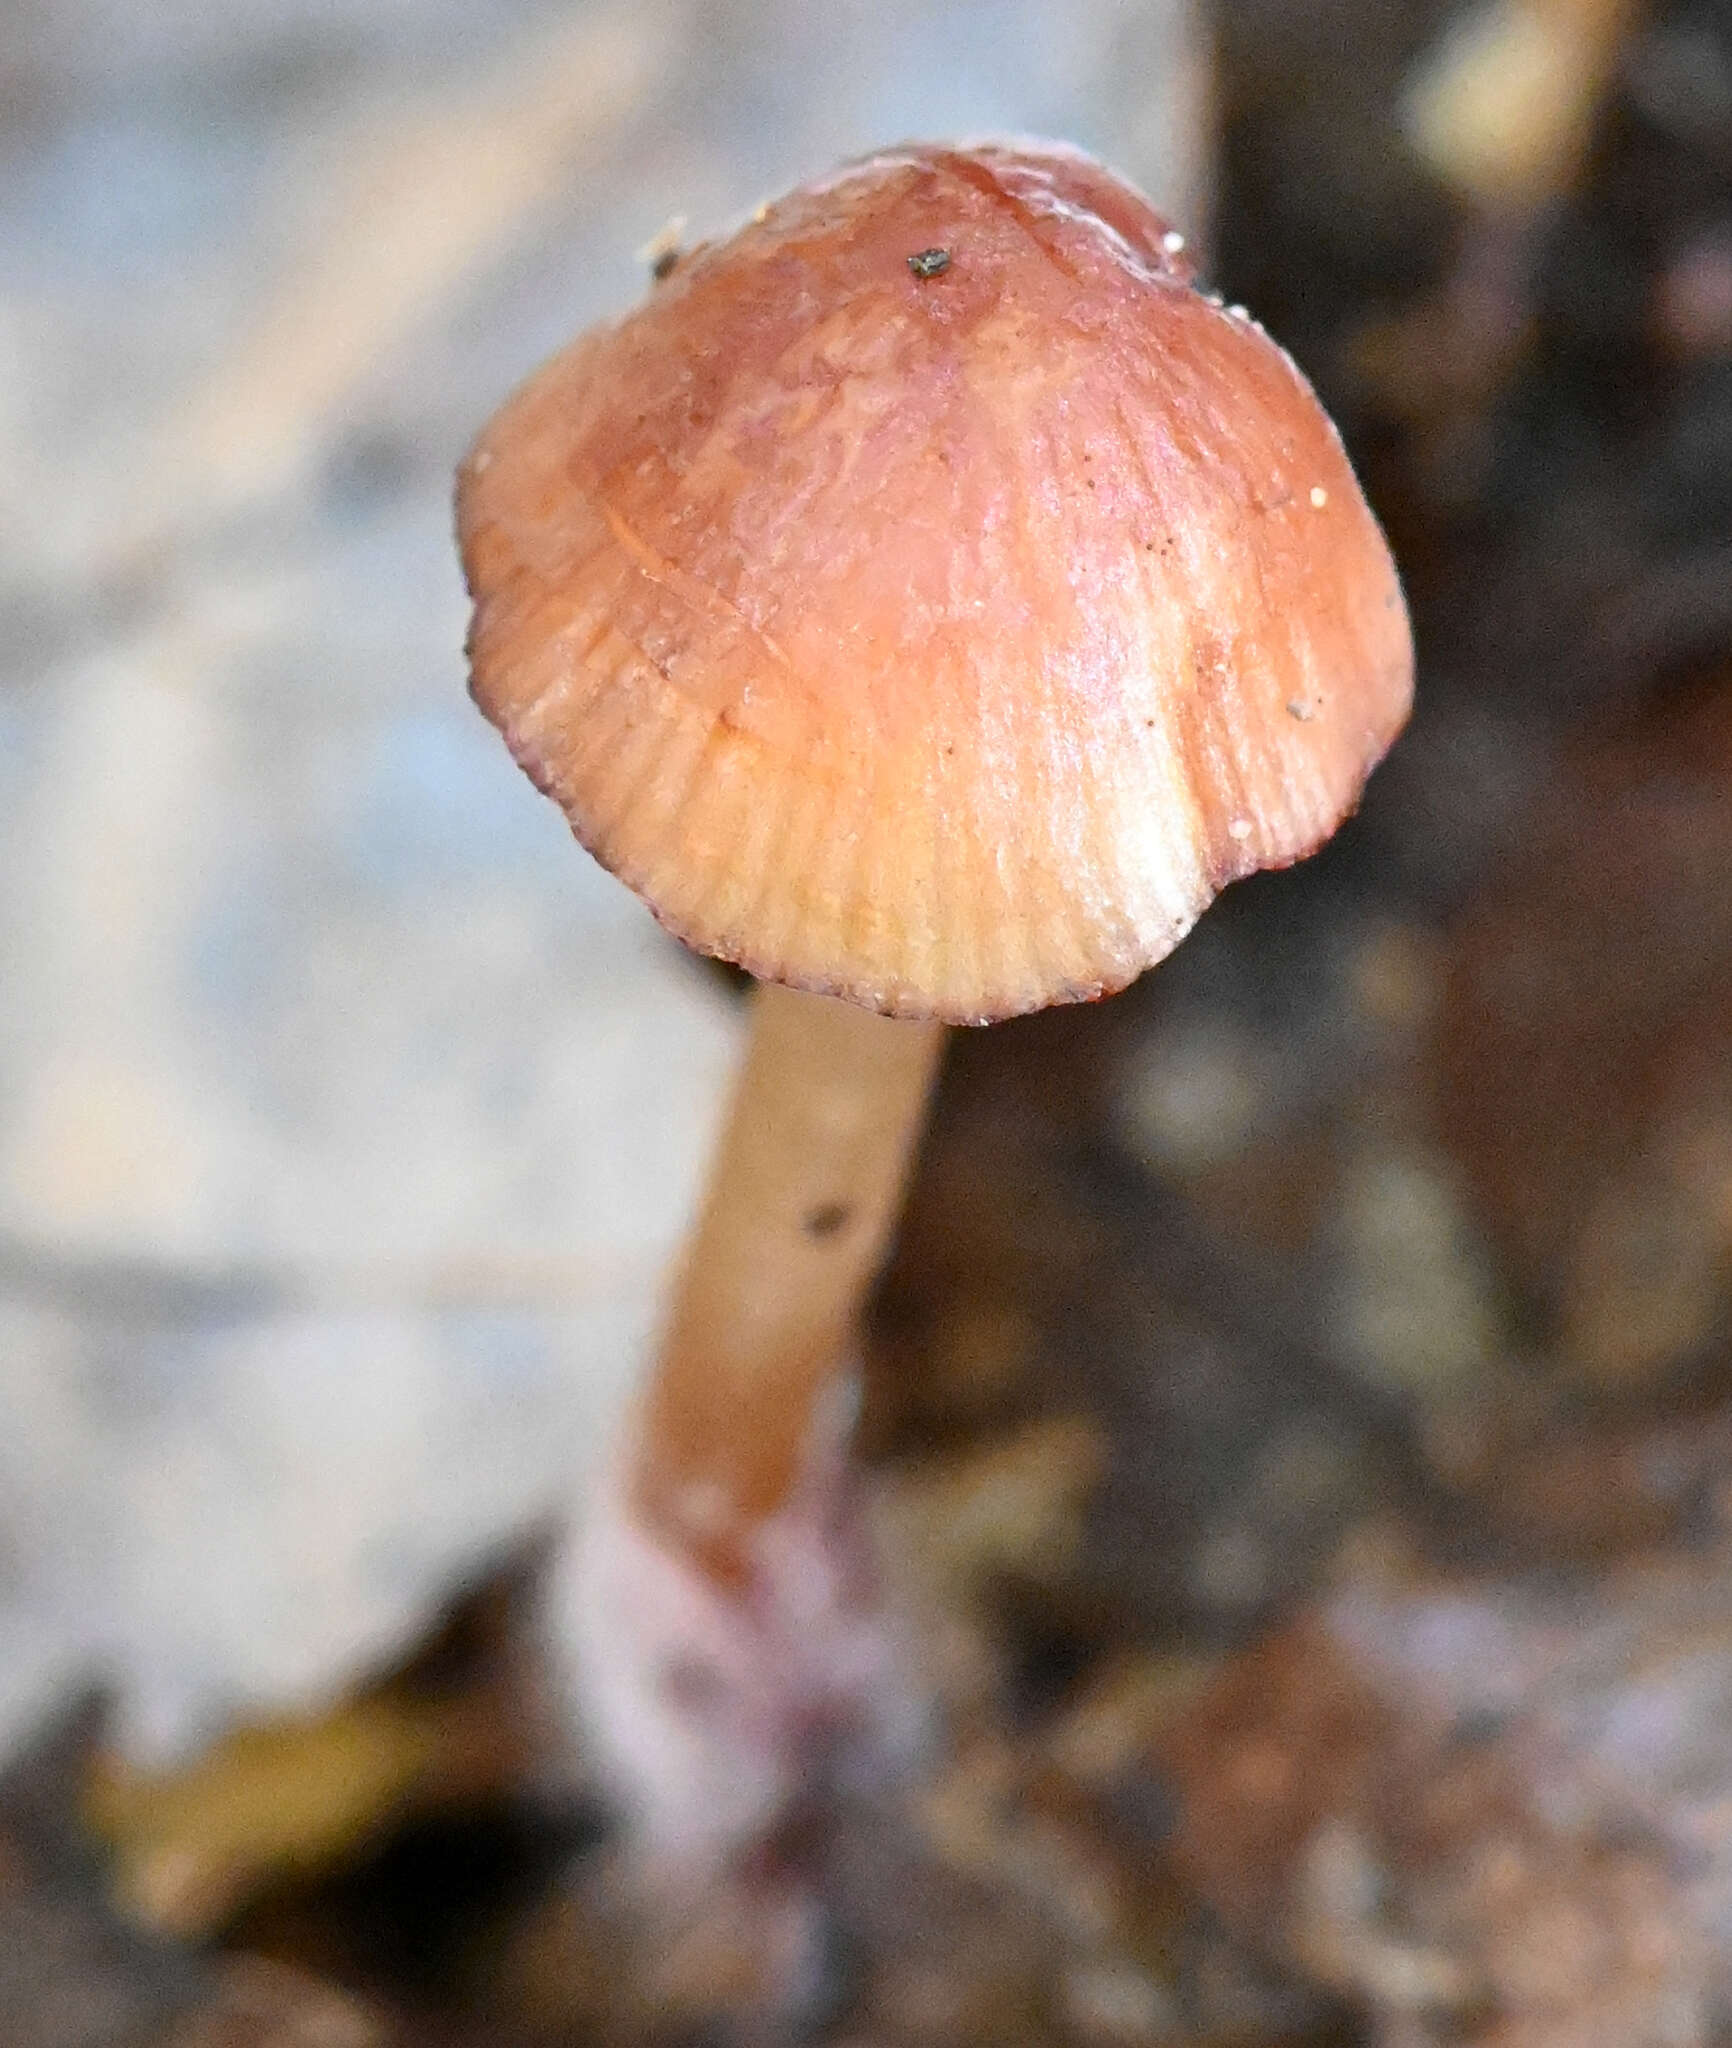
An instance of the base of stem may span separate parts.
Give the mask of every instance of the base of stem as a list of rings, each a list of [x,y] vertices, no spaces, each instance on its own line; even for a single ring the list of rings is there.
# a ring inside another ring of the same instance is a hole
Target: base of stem
[[[883,1597],[860,1478],[849,1470],[842,1433],[834,1431],[806,1465],[788,1502],[753,1531],[738,1583],[721,1584],[702,1560],[651,1528],[633,1502],[626,1467],[591,1500],[585,1525],[556,1561],[549,1585],[551,1639],[567,1664],[563,1674],[577,1732],[611,1796],[627,1811],[646,1874],[660,1886],[697,1882],[821,1816],[830,1796],[884,1783],[900,1774],[923,1744],[927,1718],[908,1672],[907,1646]]]

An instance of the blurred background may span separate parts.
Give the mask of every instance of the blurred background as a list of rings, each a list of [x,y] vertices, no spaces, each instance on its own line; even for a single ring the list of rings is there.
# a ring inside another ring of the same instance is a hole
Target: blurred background
[[[807,0],[10,0],[0,17],[0,1625],[0,2038],[11,2048],[734,2041],[1695,2048],[1732,2032],[1732,12],[1714,0]],[[632,302],[668,223],[698,238],[843,155],[899,138],[1013,130],[1080,142],[1144,185],[1303,366],[1338,419],[1405,572],[1419,640],[1421,709],[1352,828],[1306,868],[1235,888],[1164,968],[1117,1002],[960,1037],[874,1330],[864,1438],[950,1740],[923,1783],[831,1820],[803,1867],[826,1967],[791,1985],[779,1911],[748,1884],[653,1938],[619,1916],[601,1818],[530,1786],[543,1716],[521,1588],[585,1487],[641,1363],[740,1038],[739,1000],[579,852],[466,701],[450,471],[510,385],[581,325]]]

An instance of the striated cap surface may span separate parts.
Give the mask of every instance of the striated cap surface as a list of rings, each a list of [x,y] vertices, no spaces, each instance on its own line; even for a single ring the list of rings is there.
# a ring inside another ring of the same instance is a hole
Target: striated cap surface
[[[587,333],[532,377],[483,431],[459,475],[459,530],[475,611],[470,643],[475,698],[587,846],[689,944],[771,978],[895,1013],[974,1023],[1118,989],[1171,950],[1224,883],[1312,852],[1339,824],[1407,715],[1410,639],[1395,570],[1330,423],[1290,359],[1246,316],[1197,293],[1177,237],[1140,196],[1080,153],[1046,145],[893,149],[793,192],[725,242],[696,249],[627,318]]]

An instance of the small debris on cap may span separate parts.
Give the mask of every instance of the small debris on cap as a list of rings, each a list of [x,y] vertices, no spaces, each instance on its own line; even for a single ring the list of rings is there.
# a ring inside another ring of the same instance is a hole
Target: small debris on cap
[[[1186,237],[1178,230],[1168,230],[1162,237],[1162,248],[1168,255],[1177,255],[1183,251],[1186,246]]]
[[[939,276],[950,267],[952,258],[948,250],[936,246],[909,255],[907,259],[908,267],[917,279],[926,280]]]
[[[686,216],[680,215],[671,218],[638,252],[638,260],[648,267],[654,280],[660,282],[670,275],[680,261],[687,222]]]
[[[1325,487],[1321,485],[1315,485],[1310,489],[1309,500],[1312,506],[1317,509],[1323,509],[1328,503],[1328,493]]]

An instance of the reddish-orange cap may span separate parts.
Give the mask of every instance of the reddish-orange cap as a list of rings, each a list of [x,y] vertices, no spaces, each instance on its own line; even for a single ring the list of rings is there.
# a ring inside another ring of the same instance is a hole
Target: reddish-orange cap
[[[584,842],[686,942],[770,978],[896,1013],[972,1023],[1116,990],[1170,951],[1225,882],[1309,854],[1336,828],[1408,713],[1412,651],[1396,573],[1331,424],[1289,358],[1245,315],[1195,291],[1180,239],[1139,195],[1080,153],[1047,145],[901,148],[857,163],[770,206],[729,240],[691,252],[632,315],[582,336],[515,395],[482,433],[460,474],[458,523],[475,609],[471,643],[475,697]]]

